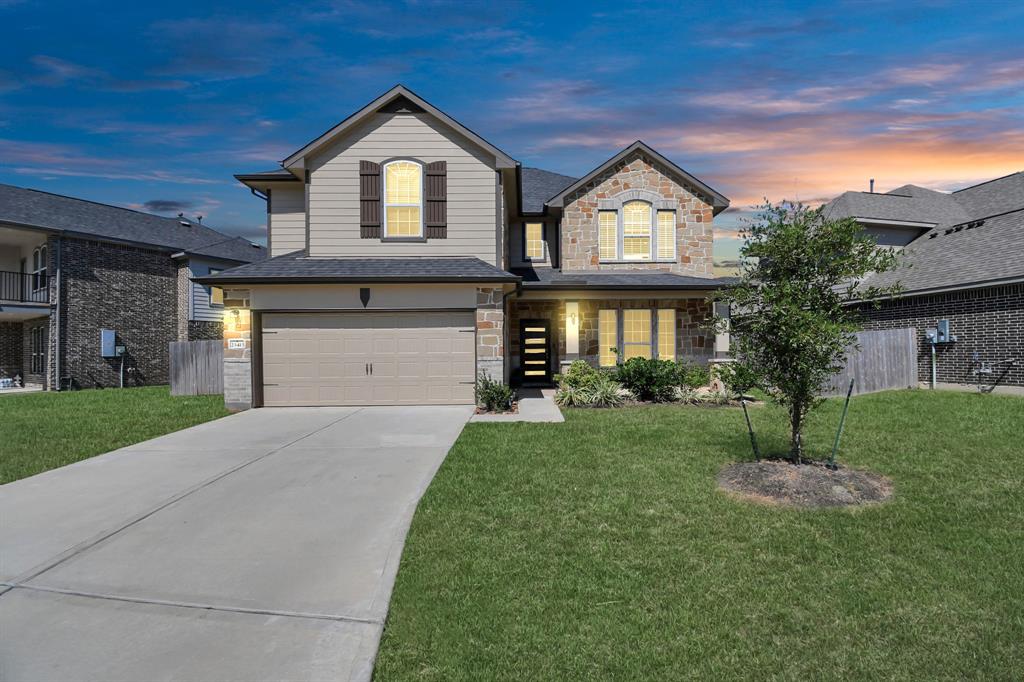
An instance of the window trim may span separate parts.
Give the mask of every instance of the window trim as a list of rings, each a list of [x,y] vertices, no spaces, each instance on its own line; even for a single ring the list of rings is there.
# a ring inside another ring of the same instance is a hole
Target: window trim
[[[393,158],[381,164],[381,239],[388,241],[425,241],[425,215],[424,182],[425,164],[417,159],[407,158]],[[416,165],[419,169],[419,203],[389,203],[387,193],[387,167],[397,163],[410,163]],[[419,230],[417,235],[388,235],[388,207],[415,207],[419,209]]]
[[[522,261],[528,263],[546,263],[548,259],[547,228],[547,224],[543,221],[524,221],[522,224],[521,239],[522,243],[521,256]],[[527,230],[529,225],[540,225],[541,229],[541,236],[540,236],[542,255],[536,258],[528,256],[528,237]]]

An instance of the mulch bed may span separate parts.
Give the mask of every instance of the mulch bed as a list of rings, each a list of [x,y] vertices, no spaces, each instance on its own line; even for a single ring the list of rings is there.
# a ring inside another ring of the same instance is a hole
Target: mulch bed
[[[763,460],[756,462],[745,462],[729,465],[720,471],[717,477],[718,487],[727,492],[755,502],[810,508],[857,506],[884,502],[892,495],[893,483],[881,474],[841,467],[834,471],[819,463],[795,464],[781,460]]]

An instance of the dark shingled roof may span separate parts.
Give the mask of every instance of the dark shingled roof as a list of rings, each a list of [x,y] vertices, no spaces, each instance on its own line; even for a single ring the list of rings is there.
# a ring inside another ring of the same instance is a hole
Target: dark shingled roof
[[[544,205],[547,200],[578,180],[578,178],[568,176],[536,168],[522,167],[520,171],[521,205],[521,213],[540,213],[544,211]]]
[[[226,286],[245,283],[300,282],[369,282],[373,281],[400,282],[517,282],[518,277],[473,257],[430,257],[324,258],[308,258],[303,251],[297,251],[260,262],[241,266],[209,276],[194,279],[199,283]]]
[[[514,269],[514,273],[522,277],[523,289],[634,289],[638,290],[657,289],[717,289],[735,282],[735,278],[704,278],[678,275],[670,272],[649,270],[591,271],[564,271],[550,268]]]
[[[247,263],[265,259],[266,249],[239,237],[232,237],[193,221],[158,216],[137,211],[41,191],[0,184],[0,222],[39,228],[88,237],[141,244],[173,252],[181,251],[192,254]]]
[[[949,193],[941,193],[910,185],[882,194],[847,192],[826,205],[827,214],[833,217],[857,217],[868,223],[871,218],[930,222],[936,225],[904,247],[901,265],[892,271],[868,276],[862,284],[883,287],[899,282],[905,293],[991,284],[1024,277],[1024,171]]]

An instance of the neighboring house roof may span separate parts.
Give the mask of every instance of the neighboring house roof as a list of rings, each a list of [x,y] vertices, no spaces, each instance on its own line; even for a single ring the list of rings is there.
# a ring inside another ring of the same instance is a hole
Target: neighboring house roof
[[[580,289],[584,288],[640,290],[659,289],[695,289],[704,290],[720,288],[734,282],[736,278],[703,278],[678,275],[670,272],[637,270],[603,271],[565,271],[549,268],[513,269],[514,273],[522,277],[523,289]]]
[[[895,269],[869,276],[862,284],[871,286],[884,287],[900,282],[905,293],[947,289],[967,288],[1009,280],[1024,278],[1024,205],[1019,210],[994,217],[972,221],[960,226],[934,230],[918,238],[904,249],[903,263]]]
[[[210,276],[195,278],[196,283],[222,285],[282,282],[327,283],[354,282],[518,282],[518,277],[474,257],[431,257],[307,258],[302,250],[235,268]]]
[[[730,203],[729,199],[654,150],[639,139],[572,184],[566,187],[547,200],[547,204],[554,207],[562,207],[566,197],[586,185],[608,169],[623,161],[634,154],[646,154],[649,158],[662,166],[682,184],[687,184],[706,194],[711,201],[715,216],[728,207]]]
[[[844,193],[826,204],[824,209],[825,215],[840,217],[854,217],[864,222],[876,221],[909,224],[916,224],[922,227],[943,226],[956,224],[969,218],[964,209],[949,193],[943,193],[912,185],[906,185],[886,193],[877,193],[850,191]]]
[[[273,169],[274,170],[237,174],[234,177],[244,184],[249,184],[255,182],[259,183],[274,182],[301,182],[300,178],[286,169],[283,168]]]
[[[885,194],[847,192],[825,205],[828,217],[855,217],[864,223],[880,220],[930,223],[930,229],[903,248],[900,266],[890,271],[869,275],[861,284],[865,286],[887,287],[899,282],[904,293],[921,293],[938,290],[971,288],[1024,279],[1024,171],[948,193],[937,192],[912,185],[903,186]]]
[[[522,167],[520,171],[521,213],[543,213],[546,201],[570,185],[576,182],[578,178],[564,175],[536,168]]]
[[[90,238],[138,244],[171,251],[245,263],[260,260],[266,257],[266,249],[239,237],[232,237],[190,220],[158,216],[133,210],[50,193],[43,191],[0,184],[0,222]]]
[[[337,136],[356,125],[367,116],[377,113],[381,109],[399,100],[411,103],[413,111],[417,108],[430,114],[474,143],[494,156],[498,168],[516,168],[517,162],[504,152],[440,110],[401,84],[394,87],[304,146],[282,161],[282,167],[300,166],[303,159],[329,143]]]

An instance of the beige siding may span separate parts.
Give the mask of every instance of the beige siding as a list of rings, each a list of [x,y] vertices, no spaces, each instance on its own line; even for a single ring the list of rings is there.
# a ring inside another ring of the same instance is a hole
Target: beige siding
[[[271,187],[270,214],[268,220],[271,258],[305,248],[305,185]]]
[[[496,265],[498,247],[497,228],[499,219],[496,195],[499,189],[493,160],[459,135],[434,120],[428,114],[376,114],[327,148],[310,161],[310,256],[317,257],[359,256],[475,256]],[[396,157],[412,157],[424,163],[443,160],[447,162],[448,187],[447,206],[448,237],[422,243],[385,243],[377,239],[361,239],[359,227],[359,160],[382,162]]]

